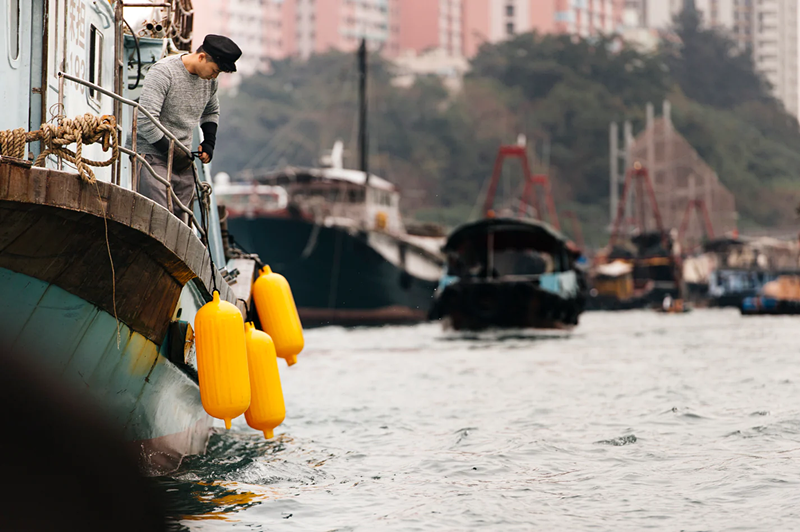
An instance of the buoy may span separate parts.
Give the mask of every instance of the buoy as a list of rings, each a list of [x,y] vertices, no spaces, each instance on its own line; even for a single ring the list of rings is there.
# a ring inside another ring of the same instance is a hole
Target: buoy
[[[221,301],[218,292],[214,291],[213,300],[202,307],[197,313],[195,319],[196,348],[198,372],[202,404],[207,413],[213,417],[224,420],[227,429],[231,428],[231,420],[246,412],[250,404],[251,394],[243,316],[237,307],[226,301]]]
[[[285,417],[285,405],[282,390],[274,342],[267,333],[257,330],[254,324],[249,322],[245,324],[247,353],[251,390],[251,399],[250,406],[245,413],[245,418],[249,426],[264,433],[265,438],[269,439],[273,438],[273,430],[282,423]]]
[[[253,287],[253,296],[262,328],[273,340],[277,356],[286,360],[289,366],[296,363],[298,354],[302,351],[304,345],[303,330],[289,284],[283,276],[272,271],[269,266],[265,266],[256,280]]]

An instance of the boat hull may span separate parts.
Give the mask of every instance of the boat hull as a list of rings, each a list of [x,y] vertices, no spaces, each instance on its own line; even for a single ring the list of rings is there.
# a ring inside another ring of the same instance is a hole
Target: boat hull
[[[472,281],[451,283],[444,289],[432,313],[432,317],[445,320],[445,325],[457,330],[481,330],[489,328],[526,328],[549,329],[568,329],[578,324],[579,316],[583,311],[583,297],[565,298],[541,288],[536,281]]]
[[[103,182],[87,183],[74,174],[43,168],[32,168],[29,162],[0,157],[0,320],[0,346],[23,355],[44,372],[64,381],[101,408],[124,440],[137,447],[144,470],[159,473],[175,468],[184,455],[204,452],[212,421],[202,407],[196,376],[185,364],[184,353],[169,352],[169,332],[181,309],[185,321],[194,309],[210,298],[208,286],[218,286],[222,299],[237,302],[232,289],[211,265],[208,251],[189,227],[154,202],[127,189]]]
[[[111,426],[120,431],[120,436],[138,449],[142,467],[150,473],[162,473],[176,468],[183,456],[205,452],[213,420],[203,411],[197,383],[173,363],[169,362],[153,341],[134,331],[97,306],[50,283],[0,267],[0,293],[4,302],[14,302],[0,306],[0,337],[10,350],[30,360],[43,372],[57,379],[79,394],[84,394],[103,411]]]
[[[786,300],[765,296],[744,297],[739,307],[742,315],[750,316],[757,315],[796,315],[800,314],[800,301],[794,300]]]
[[[396,251],[398,245],[392,242],[390,236],[338,227],[324,227],[302,219],[257,217],[228,219],[228,230],[243,248],[256,254],[275,271],[285,276],[290,283],[303,326],[338,325],[362,325],[396,323],[411,323],[425,320],[438,282],[436,278],[440,265],[431,260],[430,269],[433,273],[431,281],[418,277],[388,259],[377,250],[374,244],[375,239],[380,239]],[[406,251],[407,260],[421,262],[428,259]]]

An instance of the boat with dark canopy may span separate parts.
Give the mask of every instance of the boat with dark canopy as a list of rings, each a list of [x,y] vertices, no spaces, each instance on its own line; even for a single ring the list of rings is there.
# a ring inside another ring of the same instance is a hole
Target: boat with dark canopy
[[[581,253],[558,229],[540,220],[535,191],[537,185],[544,189],[547,208],[551,221],[558,227],[558,220],[547,176],[531,174],[525,144],[500,147],[484,207],[484,218],[459,226],[449,236],[443,248],[447,261],[430,314],[430,318],[442,320],[456,330],[479,330],[489,328],[568,328],[576,325],[585,305],[587,290],[584,274],[575,264]],[[517,217],[497,217],[493,209],[494,195],[505,158],[521,158],[524,175],[524,189]],[[537,219],[527,217],[532,212]]]
[[[515,328],[566,328],[576,325],[584,307],[586,286],[582,274],[575,266],[575,260],[579,255],[569,247],[567,239],[544,222],[506,218],[490,218],[463,225],[451,234],[443,248],[447,256],[447,267],[432,313],[433,319],[446,319],[454,329],[478,330],[492,327]]]

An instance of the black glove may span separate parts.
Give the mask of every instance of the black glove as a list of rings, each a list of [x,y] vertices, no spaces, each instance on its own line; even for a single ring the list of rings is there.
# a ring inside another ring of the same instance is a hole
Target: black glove
[[[205,140],[199,145],[202,146],[202,152],[208,154],[209,160],[213,159],[214,150],[216,141],[216,137],[218,126],[216,123],[211,122],[207,122],[200,125]]]
[[[173,151],[172,168],[173,172],[183,172],[191,166],[193,158],[182,150],[176,146]],[[154,144],[154,146],[161,154],[161,160],[167,161],[169,150],[169,139],[165,136]]]

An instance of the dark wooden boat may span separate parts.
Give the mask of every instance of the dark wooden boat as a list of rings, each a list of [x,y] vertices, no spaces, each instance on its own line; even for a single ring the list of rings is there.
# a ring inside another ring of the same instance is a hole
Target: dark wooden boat
[[[564,237],[548,225],[537,221],[501,218],[482,220],[461,226],[450,235],[444,247],[447,258],[447,264],[431,314],[432,319],[445,320],[448,325],[457,330],[479,330],[489,328],[568,328],[577,324],[585,303],[586,287],[582,272],[575,266],[576,253],[570,250]]]

